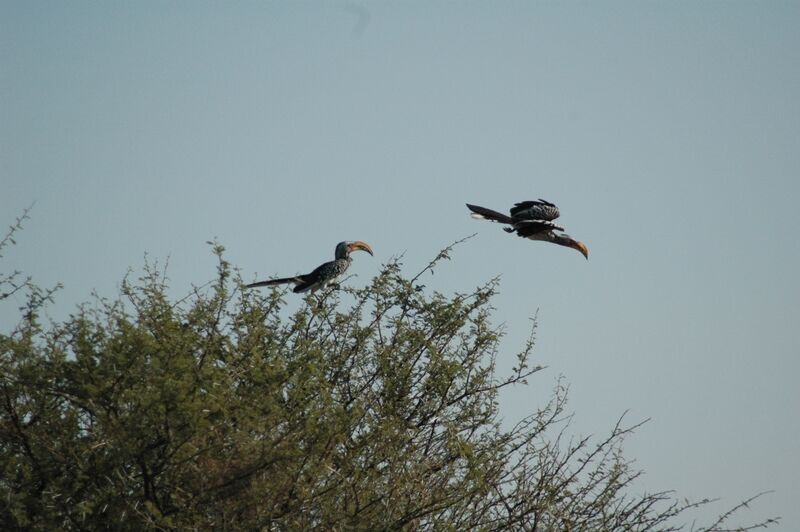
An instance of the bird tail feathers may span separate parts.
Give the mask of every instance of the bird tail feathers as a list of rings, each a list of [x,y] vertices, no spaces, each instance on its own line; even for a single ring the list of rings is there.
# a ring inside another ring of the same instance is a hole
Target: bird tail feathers
[[[483,219],[500,223],[508,224],[512,224],[513,222],[512,218],[507,215],[484,207],[468,204],[465,205],[472,211],[471,216],[476,219]]]
[[[297,277],[289,277],[283,278],[273,279],[257,282],[246,285],[246,288],[252,288],[266,286],[270,286],[289,283],[297,283],[303,281]]]

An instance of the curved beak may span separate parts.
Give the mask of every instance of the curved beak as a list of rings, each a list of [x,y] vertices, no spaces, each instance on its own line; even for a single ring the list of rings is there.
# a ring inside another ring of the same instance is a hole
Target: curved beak
[[[372,248],[366,243],[362,241],[353,241],[348,246],[348,252],[351,252],[356,249],[363,250],[373,256]]]
[[[589,251],[587,246],[581,242],[577,241],[573,241],[575,242],[570,246],[577,250],[584,255],[587,260],[588,260],[588,255]]]

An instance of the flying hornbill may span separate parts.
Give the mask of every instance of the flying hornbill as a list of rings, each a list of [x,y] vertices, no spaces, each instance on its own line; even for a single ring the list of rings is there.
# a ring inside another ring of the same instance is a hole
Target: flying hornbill
[[[342,241],[336,247],[334,260],[322,264],[308,274],[291,277],[266,280],[249,284],[245,287],[250,288],[288,283],[295,283],[294,292],[299,293],[309,291],[313,292],[333,282],[344,274],[349,267],[352,261],[350,254],[353,250],[360,249],[374,255],[371,247],[363,241]]]
[[[500,223],[512,225],[503,229],[510,233],[516,232],[519,236],[533,240],[542,240],[576,249],[588,259],[588,249],[585,244],[572,238],[567,234],[559,232],[565,230],[552,222],[560,216],[558,207],[552,203],[540,199],[536,201],[525,201],[517,203],[510,209],[510,216],[477,205],[465,204],[472,212],[471,217],[478,219],[484,219]]]

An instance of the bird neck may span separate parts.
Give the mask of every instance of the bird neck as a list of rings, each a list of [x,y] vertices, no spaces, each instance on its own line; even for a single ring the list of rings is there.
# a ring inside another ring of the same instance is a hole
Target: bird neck
[[[560,245],[569,247],[573,247],[575,243],[575,240],[568,236],[560,233],[552,232],[552,242]]]

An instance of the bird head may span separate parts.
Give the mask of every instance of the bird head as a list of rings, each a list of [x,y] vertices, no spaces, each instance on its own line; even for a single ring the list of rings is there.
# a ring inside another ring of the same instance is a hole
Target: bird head
[[[363,250],[373,256],[373,252],[370,246],[366,243],[362,241],[343,241],[338,244],[336,248],[335,255],[337,259],[348,257],[353,250]]]
[[[551,241],[558,244],[568,247],[572,248],[578,251],[588,260],[588,255],[589,251],[587,246],[581,242],[574,239],[566,234],[554,233]]]

